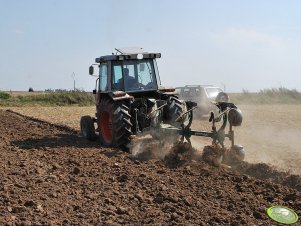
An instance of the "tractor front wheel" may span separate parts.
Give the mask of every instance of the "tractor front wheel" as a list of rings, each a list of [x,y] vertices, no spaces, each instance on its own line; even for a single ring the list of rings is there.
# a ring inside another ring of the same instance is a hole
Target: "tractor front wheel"
[[[96,139],[95,130],[93,119],[89,116],[82,116],[80,121],[80,125],[81,133],[84,138],[92,141]]]

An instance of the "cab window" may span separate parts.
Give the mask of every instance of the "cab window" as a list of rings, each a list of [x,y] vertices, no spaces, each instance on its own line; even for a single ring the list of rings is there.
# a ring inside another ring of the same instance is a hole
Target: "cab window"
[[[101,64],[100,67],[100,75],[99,90],[102,91],[106,91],[108,90],[107,81],[107,64]]]
[[[117,90],[123,90],[123,86],[122,71],[122,65],[120,64],[113,64],[112,69],[112,90],[116,91]]]

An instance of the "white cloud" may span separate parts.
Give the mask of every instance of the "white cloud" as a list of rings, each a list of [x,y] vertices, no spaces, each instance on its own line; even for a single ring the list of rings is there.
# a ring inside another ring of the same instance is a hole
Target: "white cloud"
[[[229,46],[235,46],[239,48],[266,49],[275,49],[280,50],[287,49],[288,43],[284,38],[266,33],[259,32],[253,29],[234,28],[230,28],[220,32],[210,32],[209,35],[212,40],[222,45]]]

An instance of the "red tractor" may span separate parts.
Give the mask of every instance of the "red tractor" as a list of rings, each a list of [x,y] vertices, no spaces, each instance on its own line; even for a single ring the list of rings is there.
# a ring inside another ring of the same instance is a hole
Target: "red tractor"
[[[118,49],[119,54],[108,55],[100,57],[95,60],[99,68],[99,76],[96,82],[96,88],[93,92],[96,98],[96,117],[84,116],[81,119],[81,131],[84,137],[93,141],[96,137],[95,131],[99,133],[99,137],[102,145],[107,146],[126,146],[130,141],[130,136],[141,132],[150,127],[156,127],[158,123],[163,123],[177,124],[175,121],[180,115],[187,111],[187,105],[183,100],[179,100],[174,88],[168,88],[161,85],[157,66],[156,59],[161,57],[161,53],[147,53],[139,50],[133,53]],[[89,72],[90,76],[94,74],[94,67],[90,65]],[[94,124],[97,125],[95,130]]]
[[[222,102],[216,104],[219,109],[221,114],[216,118],[212,112],[211,120],[213,124],[212,131],[207,132],[201,131],[194,131],[190,129],[193,118],[193,111],[198,105],[191,101],[178,99],[178,95],[174,88],[166,87],[161,85],[156,59],[161,57],[161,53],[151,53],[145,52],[141,49],[132,50],[128,49],[116,49],[118,53],[99,57],[95,59],[96,64],[91,65],[89,69],[89,74],[94,75],[94,65],[99,66],[99,73],[97,73],[96,88],[93,92],[96,100],[96,117],[87,116],[83,116],[80,123],[82,135],[89,140],[94,140],[99,136],[100,141],[103,146],[112,146],[127,147],[133,136],[148,132],[159,139],[157,131],[169,132],[176,133],[182,136],[182,140],[186,139],[189,144],[191,135],[212,137],[214,143],[219,143],[223,148],[225,137],[228,137],[234,146],[234,134],[232,130],[232,126],[239,126],[242,121],[242,117],[241,113],[234,104]],[[223,124],[219,130],[216,131],[215,122],[223,118]],[[224,131],[227,121],[229,121],[231,130],[226,135]]]

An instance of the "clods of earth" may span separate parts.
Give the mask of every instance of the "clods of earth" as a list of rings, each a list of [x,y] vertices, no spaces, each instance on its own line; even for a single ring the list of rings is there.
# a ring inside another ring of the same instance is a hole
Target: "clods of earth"
[[[265,164],[251,164],[244,162],[227,167],[220,166],[216,164],[210,164],[201,158],[181,158],[178,162],[171,158],[154,158],[144,159],[134,158],[131,154],[116,148],[105,148],[100,146],[98,141],[90,142],[80,137],[79,132],[67,127],[56,125],[7,111],[0,111],[0,225],[233,225],[278,225],[266,215],[266,209],[273,205],[286,206],[295,210],[297,214],[301,216],[301,177],[284,172],[280,172]],[[301,225],[300,221],[295,224]]]

